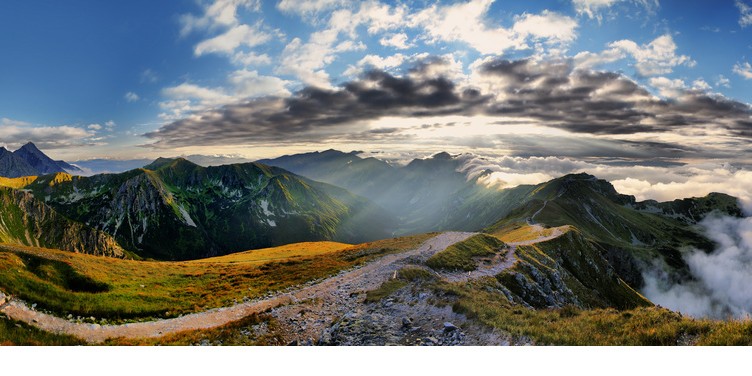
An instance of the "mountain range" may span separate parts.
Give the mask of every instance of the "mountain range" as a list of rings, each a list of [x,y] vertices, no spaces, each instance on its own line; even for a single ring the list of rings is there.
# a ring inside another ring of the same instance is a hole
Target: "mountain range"
[[[13,178],[27,176],[35,176],[60,172],[79,173],[81,169],[66,162],[53,160],[36,147],[31,141],[14,152],[10,152],[5,147],[0,147],[0,177],[6,177]]]

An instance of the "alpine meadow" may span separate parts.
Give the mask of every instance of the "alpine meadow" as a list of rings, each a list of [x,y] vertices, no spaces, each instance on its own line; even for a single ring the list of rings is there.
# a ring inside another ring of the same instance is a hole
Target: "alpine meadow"
[[[752,345],[752,70],[752,1],[684,2],[665,0],[422,1],[402,0],[318,0],[36,1],[0,2],[0,302],[0,346],[353,346],[667,346]],[[299,362],[303,372],[341,361],[307,350],[322,363],[315,367],[287,350],[282,359],[252,358],[273,368]],[[476,362],[457,348],[451,366]],[[186,368],[199,358],[181,352]],[[381,363],[368,351],[361,364]],[[513,352],[499,351],[504,363],[514,360]],[[445,362],[410,360],[415,366]]]

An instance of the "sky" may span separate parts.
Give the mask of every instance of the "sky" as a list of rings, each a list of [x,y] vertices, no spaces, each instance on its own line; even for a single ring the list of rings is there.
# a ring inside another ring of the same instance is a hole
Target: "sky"
[[[751,179],[752,91],[752,1],[566,0],[535,1],[473,0],[468,1],[200,0],[103,2],[90,0],[52,1],[7,0],[0,3],[0,144],[12,150],[31,140],[53,157],[74,161],[96,158],[130,159],[182,155],[219,155],[252,159],[325,149],[356,150],[397,160],[440,152],[471,153],[467,167],[490,166],[498,172],[489,184],[509,185],[537,181],[566,172],[587,170],[609,179],[620,189],[643,198],[668,198],[716,189],[743,194],[742,183]]]

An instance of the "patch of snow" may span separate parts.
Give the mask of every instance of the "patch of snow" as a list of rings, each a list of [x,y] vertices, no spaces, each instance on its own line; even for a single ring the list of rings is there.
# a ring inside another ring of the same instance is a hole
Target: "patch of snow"
[[[268,225],[272,227],[276,227],[277,226],[275,221],[270,219],[267,219],[267,221]]]
[[[177,205],[179,211],[183,218],[183,222],[187,225],[193,227],[197,227],[195,223],[189,215],[185,208],[181,205]]]
[[[268,217],[274,215],[269,209],[269,202],[266,200],[262,200],[260,203],[262,209],[264,213],[264,215]]]

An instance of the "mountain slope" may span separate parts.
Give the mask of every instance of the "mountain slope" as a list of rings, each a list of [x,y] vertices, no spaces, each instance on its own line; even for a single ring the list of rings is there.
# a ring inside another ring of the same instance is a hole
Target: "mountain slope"
[[[688,247],[709,251],[713,249],[713,243],[705,237],[695,225],[700,220],[713,212],[724,215],[741,216],[741,210],[735,198],[724,194],[714,193],[702,198],[693,198],[664,203],[658,203],[654,201],[636,202],[634,197],[618,194],[610,183],[587,174],[573,174],[531,187],[518,187],[511,190],[528,190],[528,194],[521,199],[518,206],[496,223],[486,228],[486,232],[499,235],[530,225],[548,227],[571,226],[581,233],[584,238],[602,248],[604,256],[615,269],[621,278],[634,288],[643,287],[642,271],[657,265],[661,266],[676,279],[688,278],[689,272],[683,257],[683,250]]]
[[[65,172],[65,169],[62,167],[55,161],[46,155],[31,142],[30,142],[13,152],[17,157],[27,162],[36,171],[35,175],[40,175],[61,172]]]
[[[144,168],[120,174],[107,174],[88,177],[75,177],[65,174],[43,176],[26,187],[64,215],[113,235],[123,247],[144,256],[162,259],[192,259],[301,241],[330,240],[356,242],[390,237],[391,218],[378,207],[339,188],[301,178],[284,170],[254,163],[203,168],[184,159],[160,159]]]
[[[0,147],[0,176],[3,177],[13,178],[25,176],[30,176],[37,175],[37,171],[25,161],[3,147]]]
[[[0,242],[11,243],[39,247],[53,247],[73,252],[116,257],[124,257],[128,256],[113,238],[103,232],[70,220],[59,214],[51,208],[33,197],[31,193],[0,186]]]

